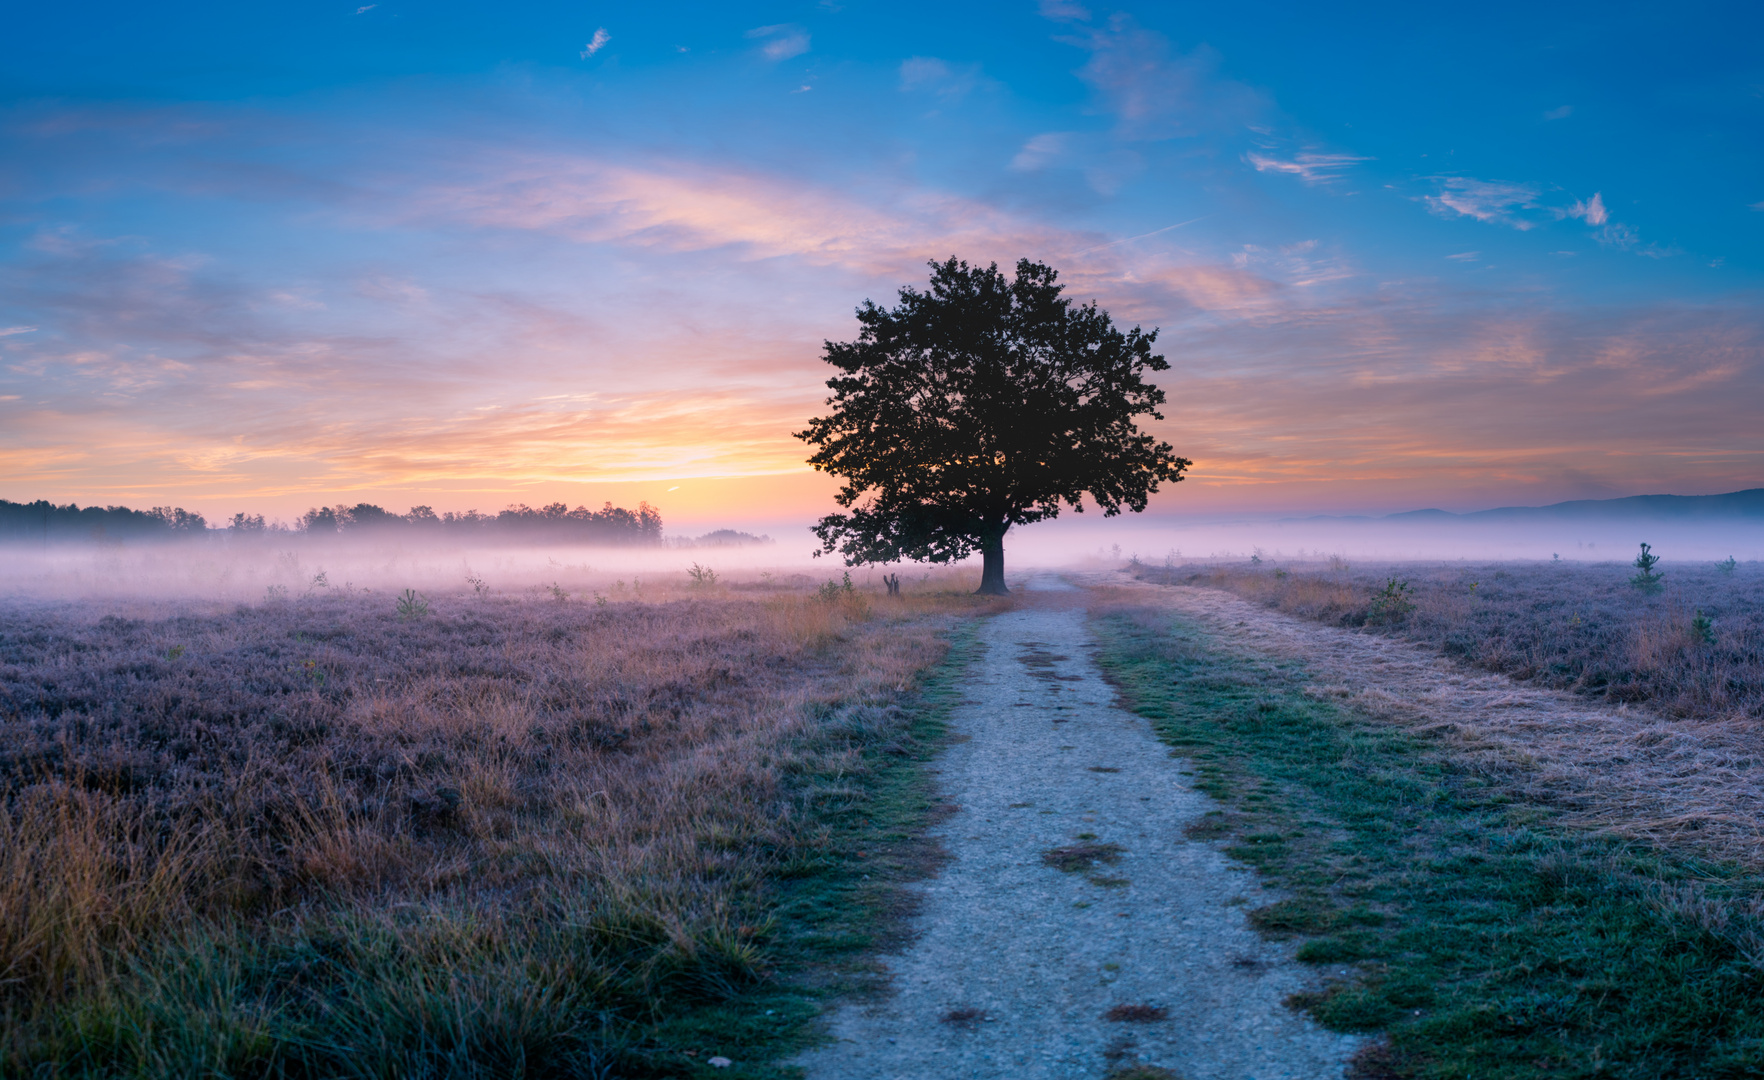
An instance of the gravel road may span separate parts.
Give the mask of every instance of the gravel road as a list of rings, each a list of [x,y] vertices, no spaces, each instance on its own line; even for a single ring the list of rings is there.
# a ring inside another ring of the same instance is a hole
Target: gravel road
[[[1338,1076],[1360,1040],[1327,1032],[1281,1004],[1288,994],[1312,986],[1312,974],[1290,959],[1290,947],[1264,941],[1246,924],[1245,911],[1276,899],[1208,843],[1186,840],[1183,829],[1216,805],[1191,787],[1184,764],[1155,739],[1145,721],[1117,707],[1094,662],[1082,606],[1058,578],[1030,581],[1030,604],[986,622],[966,699],[951,716],[955,741],[938,762],[944,797],[961,807],[936,832],[953,858],[927,883],[910,948],[885,958],[894,992],[879,1001],[847,1005],[831,1017],[833,1042],[797,1059],[812,1079],[864,1080],[1098,1078],[1139,1065],[1158,1066],[1185,1080],[1315,1080]]]

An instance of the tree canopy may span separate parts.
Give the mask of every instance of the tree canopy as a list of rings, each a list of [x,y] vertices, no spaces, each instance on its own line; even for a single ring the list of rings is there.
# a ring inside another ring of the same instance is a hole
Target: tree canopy
[[[824,358],[841,372],[829,381],[831,412],[795,435],[817,448],[808,463],[844,480],[836,501],[851,512],[827,515],[813,528],[826,552],[838,552],[848,565],[906,560],[945,562],[983,553],[982,593],[1004,594],[1003,537],[1011,527],[1057,517],[1063,504],[1081,513],[1087,495],[1109,516],[1144,509],[1161,482],[1178,482],[1191,463],[1137,427],[1136,417],[1160,418],[1165,391],[1146,382],[1143,374],[1170,368],[1152,349],[1158,331],[1120,331],[1096,304],[1076,305],[1062,296],[1056,270],[1021,259],[1012,281],[993,264],[984,269],[953,258],[933,266],[928,292],[903,287],[892,311],[866,300],[856,311],[861,330],[855,342],[825,342]]]

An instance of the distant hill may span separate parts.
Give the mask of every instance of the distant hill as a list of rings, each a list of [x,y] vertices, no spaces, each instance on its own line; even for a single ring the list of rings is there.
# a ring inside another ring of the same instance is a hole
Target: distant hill
[[[1577,500],[1537,507],[1506,507],[1460,514],[1436,509],[1428,509],[1388,515],[1381,520],[1424,522],[1449,520],[1467,522],[1624,520],[1675,521],[1713,520],[1747,520],[1764,521],[1764,487],[1722,494],[1701,496],[1651,495],[1601,500]]]

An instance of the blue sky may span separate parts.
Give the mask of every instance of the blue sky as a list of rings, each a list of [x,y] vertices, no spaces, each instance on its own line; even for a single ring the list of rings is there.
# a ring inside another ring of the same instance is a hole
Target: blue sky
[[[1044,259],[1123,322],[1161,327],[1171,405],[1158,431],[1198,464],[1155,508],[1166,511],[1448,509],[1659,491],[1697,493],[1763,485],[1764,67],[1755,5],[1528,5],[1467,9],[1321,5],[833,4],[663,6],[384,4],[43,8],[18,14],[0,96],[0,496],[280,512],[344,498],[456,508],[555,498],[648,497],[723,514],[716,491],[812,513],[827,496],[789,433],[821,403],[820,341],[853,335],[852,307],[924,279],[927,258]]]

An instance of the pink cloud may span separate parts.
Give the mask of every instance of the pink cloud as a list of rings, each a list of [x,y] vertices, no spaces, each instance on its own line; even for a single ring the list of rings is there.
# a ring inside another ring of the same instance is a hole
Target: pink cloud
[[[1602,201],[1601,193],[1596,192],[1590,200],[1578,201],[1562,212],[1564,217],[1584,220],[1588,225],[1597,226],[1605,225],[1608,219],[1608,212]]]
[[[1443,216],[1467,216],[1486,223],[1506,225],[1524,232],[1534,228],[1536,223],[1521,214],[1539,206],[1540,193],[1536,185],[1498,181],[1484,181],[1461,177],[1436,178],[1440,186],[1439,194],[1424,197],[1424,201],[1429,208]]]
[[[1246,154],[1244,160],[1258,171],[1283,173],[1295,176],[1308,185],[1325,184],[1338,180],[1344,171],[1355,163],[1371,160],[1370,158],[1347,154],[1333,154],[1301,152],[1288,159],[1280,159],[1267,154],[1252,152]]]

